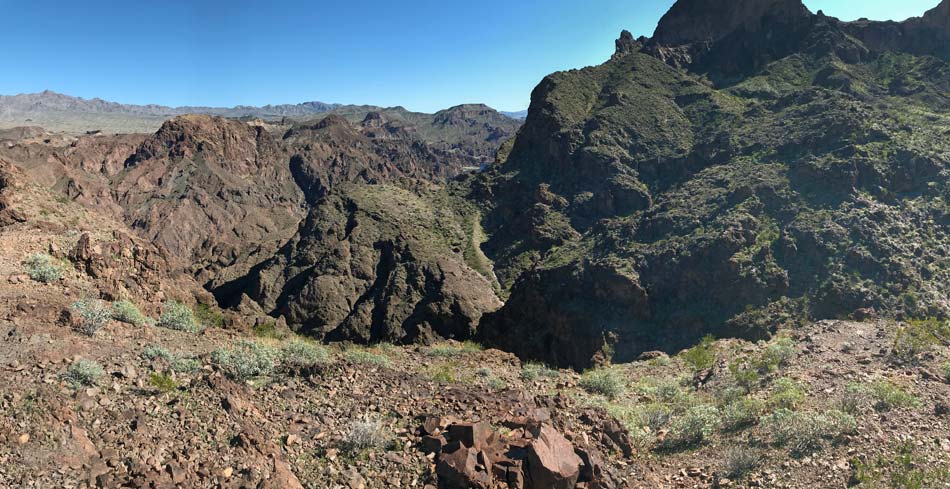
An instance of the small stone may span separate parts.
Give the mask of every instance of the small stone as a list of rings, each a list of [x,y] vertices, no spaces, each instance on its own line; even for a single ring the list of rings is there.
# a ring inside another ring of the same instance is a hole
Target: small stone
[[[26,433],[19,435],[17,442],[21,445],[28,443],[30,439],[30,435]]]

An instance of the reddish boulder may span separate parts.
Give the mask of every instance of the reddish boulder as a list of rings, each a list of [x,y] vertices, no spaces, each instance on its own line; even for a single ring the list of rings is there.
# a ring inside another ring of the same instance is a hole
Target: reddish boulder
[[[573,489],[579,478],[582,461],[575,452],[572,444],[552,426],[542,425],[539,432],[535,438],[527,448],[526,487],[533,489]]]

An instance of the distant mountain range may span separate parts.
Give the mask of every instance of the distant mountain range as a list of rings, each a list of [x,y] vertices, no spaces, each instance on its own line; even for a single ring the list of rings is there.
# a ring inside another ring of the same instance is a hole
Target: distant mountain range
[[[297,104],[268,105],[259,107],[249,106],[238,106],[229,108],[196,106],[172,107],[151,104],[145,105],[124,104],[103,100],[99,98],[87,99],[62,94],[47,90],[39,93],[0,96],[0,128],[27,126],[41,126],[52,131],[79,132],[97,130],[120,133],[155,132],[164,121],[176,116],[187,114],[204,114],[235,118],[256,118],[274,120],[285,118],[302,119],[333,112],[349,115],[359,118],[370,112],[414,114],[402,107],[383,108],[379,106],[331,104],[316,101]],[[501,112],[507,117],[518,120],[525,118],[526,111],[516,112]]]

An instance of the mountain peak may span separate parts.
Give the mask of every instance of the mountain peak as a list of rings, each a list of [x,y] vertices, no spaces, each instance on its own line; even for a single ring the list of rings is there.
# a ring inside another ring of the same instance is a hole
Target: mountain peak
[[[743,27],[754,30],[761,26],[766,18],[786,22],[809,17],[810,13],[800,0],[678,0],[661,19],[654,34],[653,40],[661,45],[674,46],[706,41],[714,42]]]

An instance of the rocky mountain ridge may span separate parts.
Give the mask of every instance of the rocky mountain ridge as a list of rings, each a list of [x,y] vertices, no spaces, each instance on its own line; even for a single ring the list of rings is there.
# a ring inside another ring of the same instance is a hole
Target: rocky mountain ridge
[[[397,118],[411,120],[414,125],[439,124],[432,121],[441,114],[452,113],[476,105],[461,105],[431,114],[413,113],[402,107],[383,107],[368,105],[332,104],[317,102],[260,106],[210,107],[194,106],[172,107],[151,104],[147,105],[122,104],[97,98],[87,99],[61,94],[47,90],[37,93],[10,95],[0,95],[0,128],[8,128],[33,125],[43,127],[48,130],[79,134],[96,130],[108,133],[154,132],[167,120],[181,115],[198,114],[235,118],[277,121],[284,119],[303,121],[332,113],[360,118],[371,112],[387,113]],[[507,118],[502,124],[511,127],[517,127],[520,117],[499,113]],[[494,112],[486,106],[479,106]]]
[[[947,60],[919,53],[922,46],[866,45],[848,33],[856,26],[807,11],[799,1],[729,2],[725,5],[682,0],[661,21],[654,38],[636,40],[626,32],[617,43],[617,54],[604,65],[550,75],[534,91],[529,115],[506,159],[470,183],[469,197],[483,204],[488,241],[483,245],[508,296],[505,307],[482,320],[480,340],[550,363],[581,368],[610,360],[626,361],[647,350],[683,348],[707,334],[765,338],[776,326],[806,318],[829,318],[870,313],[919,317],[948,315],[950,302],[941,284],[945,283],[947,150],[944,144],[949,105]],[[910,19],[904,26],[936,25],[947,1],[922,19]],[[927,53],[940,54],[940,36],[931,36]]]

